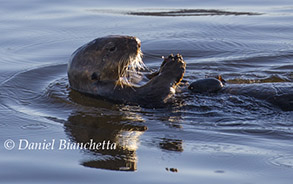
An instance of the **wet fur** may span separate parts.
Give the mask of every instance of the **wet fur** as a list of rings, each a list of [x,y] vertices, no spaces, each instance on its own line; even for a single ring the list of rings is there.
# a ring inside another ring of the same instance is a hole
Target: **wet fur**
[[[94,40],[85,45],[74,52],[69,62],[68,69],[68,77],[71,88],[80,92],[94,96],[105,98],[119,102],[136,104],[153,107],[160,106],[169,102],[170,99],[174,94],[175,89],[182,79],[184,74],[186,65],[181,55],[171,55],[164,60],[159,70],[145,85],[139,86],[133,85],[130,81],[131,76],[128,75],[133,72],[137,72],[146,67],[141,59],[142,53],[140,49],[140,42],[137,38],[129,36],[109,36]]]

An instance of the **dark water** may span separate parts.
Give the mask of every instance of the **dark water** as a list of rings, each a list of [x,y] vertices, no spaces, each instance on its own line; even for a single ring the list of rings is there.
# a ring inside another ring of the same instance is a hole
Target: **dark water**
[[[190,0],[178,1],[167,0],[157,1],[40,1],[36,0],[24,1],[11,1],[1,0],[0,13],[0,144],[0,182],[35,183],[78,183],[86,181],[90,183],[206,183],[291,183],[293,178],[293,113],[283,111],[263,101],[247,97],[221,94],[203,95],[180,94],[176,97],[180,100],[171,107],[162,109],[150,109],[120,104],[112,104],[108,102],[83,96],[69,89],[66,74],[67,61],[74,50],[94,38],[112,34],[134,35],[141,39],[145,64],[151,68],[159,68],[163,56],[173,53],[181,53],[187,63],[185,78],[188,81],[220,74],[231,83],[256,83],[277,82],[281,85],[293,81],[293,4],[290,0],[276,1],[232,1],[228,0],[199,2]],[[25,139],[31,142],[49,142],[63,140],[72,143],[101,142],[105,140],[117,144],[116,150],[58,150],[56,144],[53,150],[19,150],[19,139]],[[8,138],[15,142],[14,150],[6,150],[4,144]]]

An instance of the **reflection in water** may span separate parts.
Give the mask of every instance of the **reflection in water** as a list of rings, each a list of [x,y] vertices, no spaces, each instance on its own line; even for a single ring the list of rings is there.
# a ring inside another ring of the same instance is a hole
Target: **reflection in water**
[[[75,115],[71,115],[68,119],[68,121],[65,125],[65,131],[70,137],[74,142],[81,143],[85,143],[90,142],[91,138],[96,143],[105,141],[116,143],[116,150],[92,150],[88,152],[92,155],[98,156],[92,160],[84,162],[83,165],[91,167],[114,170],[127,170],[132,171],[136,170],[136,162],[137,160],[136,151],[138,147],[139,140],[139,136],[146,130],[146,126],[126,125],[118,123],[122,121],[123,117],[110,118],[106,116],[102,118],[97,116],[85,115],[80,114],[76,113]]]
[[[176,168],[166,168],[166,171],[174,172],[178,172],[178,169]]]
[[[182,146],[183,141],[178,139],[172,139],[164,138],[161,140],[160,147],[161,149],[171,151],[183,152],[183,144]]]
[[[87,150],[85,154],[90,155],[90,159],[82,161],[82,165],[87,167],[125,171],[133,171],[137,170],[137,159],[136,150],[138,149],[140,136],[147,130],[146,126],[142,124],[145,120],[141,115],[143,110],[138,106],[116,105],[100,99],[94,99],[81,94],[72,90],[70,90],[68,97],[71,101],[82,106],[82,109],[77,110],[70,115],[65,125],[65,131],[72,141],[78,143],[83,143],[90,142],[91,138],[95,142],[100,142],[109,140],[117,145],[115,150]],[[183,152],[183,141],[179,139],[175,139],[166,133],[163,138],[159,139],[157,144],[160,149],[168,151]],[[181,128],[180,122],[181,120],[181,116],[175,116],[170,114],[166,108],[164,114],[160,119],[164,122],[168,122],[168,126],[171,128]]]
[[[136,151],[138,148],[139,138],[147,128],[146,126],[137,124],[136,122],[140,122],[142,118],[137,115],[122,112],[105,114],[98,111],[89,113],[82,111],[77,111],[73,113],[68,117],[68,121],[64,124],[65,128],[65,131],[72,141],[79,143],[86,143],[92,140],[96,143],[105,141],[109,141],[116,144],[116,150],[86,150],[85,154],[89,154],[90,159],[82,162],[82,165],[89,167],[113,170],[134,171],[137,169],[137,158]],[[98,105],[96,104],[92,104],[92,99],[82,95],[78,96],[74,92],[70,92],[70,97],[73,101],[78,102],[85,106],[92,105]],[[113,107],[108,103],[100,100],[100,109],[107,108],[110,112]]]

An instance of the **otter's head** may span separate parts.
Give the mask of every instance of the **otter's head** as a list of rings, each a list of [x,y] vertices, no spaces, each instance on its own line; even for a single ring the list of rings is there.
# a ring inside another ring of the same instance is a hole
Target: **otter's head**
[[[81,47],[74,52],[69,62],[68,69],[68,74],[69,82],[72,88],[82,92],[91,93],[92,91],[92,85],[96,83],[112,83],[116,85],[122,85],[128,71],[143,67],[144,65],[141,58],[142,54],[140,48],[141,44],[140,40],[135,37],[129,36],[108,36],[106,37],[98,38]]]

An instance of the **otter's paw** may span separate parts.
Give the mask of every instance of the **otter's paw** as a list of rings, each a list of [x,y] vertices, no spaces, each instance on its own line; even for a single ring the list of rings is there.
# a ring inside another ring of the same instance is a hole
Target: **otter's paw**
[[[178,84],[182,79],[184,75],[185,71],[186,65],[185,61],[184,61],[182,56],[178,54],[175,56],[174,57],[172,53],[168,58],[165,58],[162,64],[160,69],[160,73],[166,75],[166,77],[167,77],[174,80],[175,84]]]

